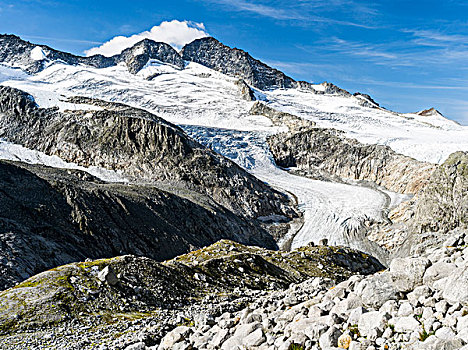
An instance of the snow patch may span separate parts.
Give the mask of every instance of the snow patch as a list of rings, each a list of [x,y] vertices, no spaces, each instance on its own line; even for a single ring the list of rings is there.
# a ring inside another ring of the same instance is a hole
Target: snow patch
[[[38,164],[57,168],[68,169],[72,169],[84,171],[106,182],[120,182],[125,183],[130,182],[121,173],[103,168],[94,166],[90,167],[86,167],[80,166],[74,163],[70,163],[63,160],[57,156],[51,156],[44,153],[26,148],[20,145],[0,140],[0,159],[7,160],[24,162],[30,164]]]
[[[43,49],[39,46],[36,46],[36,47],[32,49],[30,53],[30,57],[32,60],[39,61],[46,59],[47,56]]]

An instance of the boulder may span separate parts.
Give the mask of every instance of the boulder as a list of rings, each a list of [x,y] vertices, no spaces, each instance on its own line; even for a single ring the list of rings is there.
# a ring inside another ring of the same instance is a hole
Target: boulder
[[[455,264],[450,263],[442,261],[438,261],[428,268],[425,273],[423,279],[423,283],[428,286],[434,289],[438,289],[443,287],[443,283],[447,277],[449,277],[457,268]],[[437,282],[442,280],[442,284]]]
[[[450,277],[448,277],[447,282],[443,290],[443,297],[447,300],[453,304],[454,303],[458,302],[464,305],[468,305],[468,264],[463,267],[458,268],[454,271],[453,271]]]
[[[392,280],[391,275],[387,272],[383,272],[374,275],[361,281],[355,288],[355,293],[360,296],[364,304],[364,305],[372,307],[376,309],[380,308],[386,301],[391,300],[396,300],[398,291],[395,287]]]
[[[377,311],[374,311],[362,314],[359,320],[358,325],[359,332],[362,336],[367,337],[373,335],[380,336],[383,332],[389,318],[390,318],[388,314]]]
[[[426,258],[420,257],[412,257],[410,258],[399,258],[393,259],[390,265],[390,270],[391,278],[396,289],[402,292],[408,292],[414,290],[418,286],[420,286],[423,282],[423,277],[426,270],[430,265],[430,261]]]

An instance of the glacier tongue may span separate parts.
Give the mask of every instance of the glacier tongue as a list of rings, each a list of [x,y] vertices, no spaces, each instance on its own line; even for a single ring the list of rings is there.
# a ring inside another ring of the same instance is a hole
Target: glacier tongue
[[[367,222],[384,220],[382,211],[388,207],[389,195],[370,188],[313,180],[293,175],[276,167],[265,142],[266,137],[285,129],[273,125],[269,118],[248,114],[253,103],[240,98],[238,88],[235,84],[236,79],[191,62],[182,71],[171,67],[149,64],[136,75],[130,74],[124,65],[102,68],[96,68],[55,63],[34,76],[21,76],[5,68],[0,73],[0,83],[21,89],[34,95],[38,103],[43,107],[58,105],[62,108],[74,109],[69,105],[63,105],[61,96],[79,95],[123,103],[145,109],[173,123],[184,125],[186,132],[199,141],[240,164],[262,180],[296,198],[299,207],[303,212],[304,225],[283,240],[284,247],[296,247],[327,237],[331,243],[353,245],[360,240]],[[355,97],[324,94],[316,94],[298,89],[277,89],[270,91],[256,91],[256,96],[260,96],[276,108],[316,122],[319,127],[329,127],[344,130],[347,136],[357,138],[360,142],[385,144],[397,151],[421,160],[441,162],[454,150],[468,150],[468,128],[440,118],[433,121],[429,117],[403,115],[379,109],[363,107]]]
[[[255,131],[240,131],[184,125],[183,129],[193,138],[223,155],[233,160],[273,187],[294,195],[299,208],[303,214],[303,226],[296,232],[292,232],[280,242],[286,248],[296,248],[304,245],[312,241],[316,243],[323,238],[327,238],[331,244],[339,244],[353,246],[355,242],[365,239],[362,234],[366,220],[380,222],[384,220],[382,213],[388,206],[387,196],[382,192],[373,189],[357,186],[314,180],[290,174],[276,166],[267,146],[266,139],[268,133]]]

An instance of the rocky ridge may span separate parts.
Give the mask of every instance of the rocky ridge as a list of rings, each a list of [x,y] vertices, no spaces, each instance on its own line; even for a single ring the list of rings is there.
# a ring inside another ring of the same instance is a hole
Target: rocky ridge
[[[424,187],[435,168],[435,165],[418,161],[412,158],[397,153],[387,146],[362,144],[356,140],[345,137],[343,132],[333,129],[307,128],[273,135],[268,138],[268,143],[276,163],[280,166],[286,168],[293,168],[298,174],[319,178],[344,180],[348,179],[372,182],[389,190],[400,193],[414,194]]]
[[[182,47],[181,55],[184,60],[195,62],[220,72],[229,76],[239,77],[245,80],[249,84],[262,90],[275,87],[282,88],[290,88],[296,85],[294,80],[283,73],[275,69],[268,66],[260,61],[253,58],[245,51],[224,45],[214,38],[210,37],[198,39]]]
[[[150,345],[160,342],[167,329],[174,328],[173,322],[191,325],[207,322],[212,325],[214,318],[224,313],[239,310],[268,291],[281,291],[294,282],[301,282],[315,276],[321,276],[315,281],[316,286],[329,286],[335,281],[340,281],[358,272],[371,273],[383,268],[376,260],[362,253],[346,248],[324,247],[306,247],[290,252],[280,252],[245,246],[225,240],[205,248],[162,263],[146,258],[129,256],[65,265],[37,275],[0,294],[0,312],[1,348],[12,346],[18,340],[17,346],[59,346],[65,349],[87,349],[102,344],[117,349],[125,347],[137,334],[134,326],[130,332],[117,333],[116,329],[137,325],[146,329],[144,339]],[[85,334],[91,341],[70,341]],[[70,326],[78,332],[69,333]],[[43,338],[44,333],[52,335]],[[297,300],[292,297],[291,304]],[[60,332],[52,331],[61,328]]]
[[[288,217],[296,215],[288,205],[288,198],[260,181],[231,161],[204,147],[188,137],[181,129],[148,112],[119,104],[96,102],[100,106],[110,106],[102,110],[60,112],[56,109],[43,109],[38,107],[31,96],[17,89],[6,87],[0,87],[0,136],[6,140],[51,155],[55,155],[67,161],[87,167],[96,166],[120,172],[134,182],[156,184],[193,200],[200,194],[209,195],[217,202],[237,214],[251,218],[276,214]],[[83,103],[94,103],[84,98]]]
[[[100,55],[96,55],[88,57],[83,57],[56,50],[45,45],[36,45],[24,40],[17,36],[13,35],[0,35],[0,62],[15,67],[19,67],[30,73],[37,73],[46,68],[48,64],[58,61],[73,65],[81,64],[97,68],[107,68],[121,63],[125,63],[131,73],[137,73],[152,58],[164,63],[170,64],[180,69],[184,68],[184,62],[177,52],[168,44],[145,39],[130,48],[126,49],[120,54],[110,57]]]

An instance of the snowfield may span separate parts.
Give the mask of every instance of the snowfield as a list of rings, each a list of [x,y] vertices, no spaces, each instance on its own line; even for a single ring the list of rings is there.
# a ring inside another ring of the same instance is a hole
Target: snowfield
[[[74,163],[67,162],[56,156],[50,156],[38,151],[29,149],[22,146],[1,140],[0,141],[0,159],[7,160],[24,162],[30,164],[40,164],[52,167],[66,169],[71,169],[84,171],[106,182],[123,182],[125,183],[130,182],[123,175],[118,172],[95,166],[87,167],[80,166]]]
[[[282,243],[293,248],[327,237],[332,244],[345,244],[351,246],[368,222],[385,220],[384,211],[408,198],[399,194],[358,186],[319,181],[292,175],[276,166],[266,144],[266,136],[288,130],[284,127],[273,126],[269,118],[248,114],[253,102],[243,100],[234,79],[194,63],[188,63],[186,69],[182,70],[152,60],[136,75],[129,74],[125,65],[101,69],[54,63],[37,75],[29,76],[9,68],[0,67],[0,84],[19,88],[33,95],[41,107],[58,106],[62,109],[92,109],[96,107],[68,104],[63,101],[66,96],[78,95],[125,103],[129,105],[145,109],[173,123],[180,125],[190,136],[236,162],[262,180],[295,198],[304,218],[302,227],[292,230]],[[344,130],[348,136],[365,143],[375,143],[387,145],[399,152],[417,159],[437,163],[444,161],[450,153],[459,150],[468,150],[468,127],[459,125],[442,117],[411,114],[399,114],[383,110],[361,107],[359,98],[333,95],[322,95],[295,89],[278,89],[271,91],[256,91],[256,95],[273,107],[316,122],[318,126]],[[6,143],[0,143],[0,157],[4,159],[23,158],[24,149],[17,149]],[[45,155],[28,157],[29,162],[64,167],[60,162],[48,160]]]

